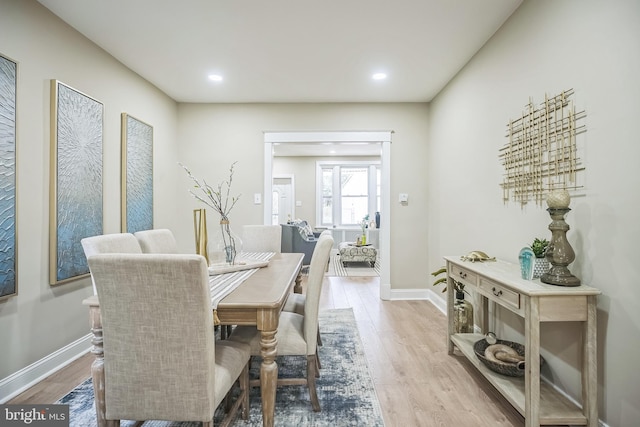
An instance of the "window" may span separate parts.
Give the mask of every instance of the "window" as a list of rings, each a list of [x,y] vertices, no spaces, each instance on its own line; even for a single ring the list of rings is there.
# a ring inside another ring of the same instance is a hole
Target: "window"
[[[371,220],[375,211],[380,211],[380,162],[317,162],[318,189],[317,193],[318,205],[318,223],[322,226],[330,227],[337,226],[358,226],[367,214]]]

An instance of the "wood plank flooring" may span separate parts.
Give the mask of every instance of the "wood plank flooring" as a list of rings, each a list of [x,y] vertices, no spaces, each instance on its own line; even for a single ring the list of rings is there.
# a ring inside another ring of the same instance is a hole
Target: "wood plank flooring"
[[[462,355],[447,355],[445,316],[428,301],[383,301],[379,299],[379,277],[327,277],[324,284],[320,309],[353,308],[371,373],[387,427],[485,426],[497,427],[508,426],[524,426],[524,420],[471,365]],[[89,376],[93,355],[89,353],[7,403],[53,403]]]

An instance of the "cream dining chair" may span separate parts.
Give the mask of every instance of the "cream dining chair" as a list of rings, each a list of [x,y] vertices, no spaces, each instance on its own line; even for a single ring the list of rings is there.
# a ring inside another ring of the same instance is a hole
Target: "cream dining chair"
[[[213,427],[213,419],[216,409],[239,379],[241,392],[221,424],[226,427],[234,420],[240,407],[244,419],[248,419],[248,364],[250,357],[249,345],[228,341],[222,342],[215,339],[208,270],[205,259],[201,255],[178,254],[103,254],[90,256],[88,260],[97,287],[103,329],[104,357],[104,397],[107,425],[119,425],[119,420],[156,420],[202,422],[204,427]]]
[[[242,229],[242,233],[243,251],[248,252],[270,252],[281,253],[281,240],[282,230],[280,225],[244,225]]]
[[[179,253],[177,243],[173,234],[170,229],[154,229],[152,230],[139,231],[133,234],[137,239],[143,253],[155,253],[174,254]]]
[[[290,378],[278,380],[278,386],[299,385],[308,385],[313,410],[317,412],[321,409],[316,390],[315,380],[318,373],[317,338],[318,330],[318,316],[320,296],[324,277],[325,268],[333,243],[333,238],[327,234],[320,236],[312,255],[307,285],[307,292],[305,300],[304,315],[290,312],[281,312],[278,329],[276,335],[278,356],[302,355],[307,357],[307,369],[305,378]],[[260,332],[253,326],[237,326],[228,340],[235,342],[248,343],[251,347],[252,356],[260,356]]]
[[[288,297],[284,307],[283,311],[287,312],[291,312],[299,314],[304,315],[304,310],[306,299],[305,294],[291,293]],[[318,345],[323,346],[320,334],[319,329],[318,330],[317,341]],[[327,235],[332,236],[332,232],[330,230],[326,230],[321,233],[319,237],[323,235]],[[324,270],[328,270],[329,258],[327,261],[327,266]],[[318,360],[319,367],[321,368],[319,358]]]
[[[138,242],[134,235],[130,233],[115,233],[84,238],[80,241],[87,259],[91,256],[99,254],[112,253],[143,253]],[[91,273],[94,295],[97,294],[94,278]]]

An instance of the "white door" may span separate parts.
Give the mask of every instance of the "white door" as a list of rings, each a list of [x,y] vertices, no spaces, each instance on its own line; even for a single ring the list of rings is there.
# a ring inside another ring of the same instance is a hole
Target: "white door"
[[[273,193],[272,206],[273,211],[272,220],[272,225],[281,224],[285,224],[289,220],[295,218],[294,212],[293,193],[293,177],[274,177],[272,189]]]

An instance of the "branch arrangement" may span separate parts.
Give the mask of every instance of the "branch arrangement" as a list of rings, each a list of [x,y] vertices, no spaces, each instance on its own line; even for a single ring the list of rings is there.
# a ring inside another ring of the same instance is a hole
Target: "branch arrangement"
[[[192,189],[188,190],[193,197],[209,206],[219,213],[222,221],[228,221],[229,214],[241,196],[239,195],[230,199],[230,193],[236,161],[231,164],[229,171],[229,179],[217,184],[217,190],[211,186],[203,179],[201,180],[195,177],[187,167],[180,163],[178,163],[186,172],[194,183],[194,188],[200,191],[202,195],[198,194]]]

